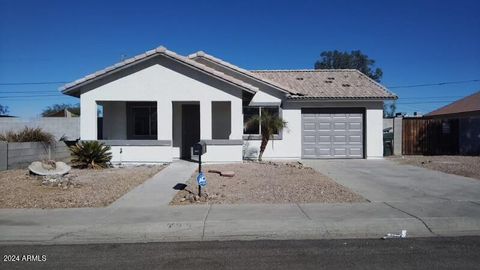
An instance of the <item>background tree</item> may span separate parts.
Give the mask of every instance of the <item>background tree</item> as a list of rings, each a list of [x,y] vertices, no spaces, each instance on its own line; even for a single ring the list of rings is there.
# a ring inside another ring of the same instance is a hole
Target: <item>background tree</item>
[[[371,59],[366,55],[359,50],[355,50],[350,52],[342,52],[336,50],[332,51],[325,51],[320,54],[321,58],[315,62],[314,69],[356,69],[368,76],[375,81],[380,82],[383,74],[382,69],[374,67],[375,60]]]
[[[256,115],[249,119],[246,124],[248,126],[258,126],[260,123],[261,131],[261,136],[262,138],[260,147],[260,151],[258,159],[260,161],[262,161],[262,157],[268,143],[270,139],[273,139],[274,134],[278,134],[283,128],[286,128],[287,123],[281,118],[278,115],[270,113],[268,110],[262,110],[260,116]]]
[[[49,106],[44,109],[41,114],[43,116],[47,116],[54,113],[62,111],[66,109],[67,109],[72,113],[78,116],[79,114],[80,116],[80,105],[78,104],[56,104]]]
[[[7,115],[9,113],[9,109],[8,106],[5,106],[0,104],[0,115]]]
[[[384,117],[394,117],[396,112],[396,102],[394,101],[389,103],[384,103],[383,113]]]

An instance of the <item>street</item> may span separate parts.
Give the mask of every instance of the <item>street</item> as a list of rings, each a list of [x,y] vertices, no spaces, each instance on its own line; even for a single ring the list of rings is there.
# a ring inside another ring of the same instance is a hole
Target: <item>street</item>
[[[22,245],[0,246],[2,256],[1,269],[197,269],[326,269],[478,269],[480,262],[480,237],[459,237],[439,238],[417,238],[384,240],[376,239],[334,240],[266,241],[184,242],[126,244],[55,245]],[[5,259],[19,258],[27,259],[26,255],[35,255],[28,258],[41,261],[29,262],[4,262]]]

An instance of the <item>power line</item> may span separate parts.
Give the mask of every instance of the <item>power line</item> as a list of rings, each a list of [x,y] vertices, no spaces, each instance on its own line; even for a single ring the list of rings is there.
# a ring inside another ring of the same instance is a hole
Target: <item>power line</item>
[[[447,98],[461,98],[465,96],[428,96],[426,97],[399,97],[400,100],[417,99],[430,99]]]
[[[36,93],[34,94],[40,93],[38,94],[47,93],[56,93],[60,94],[62,93],[58,91],[48,90],[33,90],[29,91],[0,91],[0,94],[18,94],[16,93],[23,94],[27,93],[31,94]]]
[[[40,85],[63,84],[68,83],[64,81],[48,81],[46,82],[10,82],[0,83],[0,85]]]
[[[407,102],[405,103],[399,102],[395,103],[398,105],[411,104],[422,104],[439,103],[449,103],[455,101],[453,100],[448,100],[444,101],[433,101],[417,102]]]
[[[425,87],[430,86],[439,86],[453,84],[457,84],[475,82],[480,82],[480,79],[472,79],[474,80],[456,81],[441,82],[435,83],[422,84],[408,85],[391,86],[387,87],[391,89],[406,88]]]
[[[51,97],[68,97],[65,95],[53,95],[47,94],[47,95],[29,96],[0,96],[0,99],[27,99],[34,98]]]

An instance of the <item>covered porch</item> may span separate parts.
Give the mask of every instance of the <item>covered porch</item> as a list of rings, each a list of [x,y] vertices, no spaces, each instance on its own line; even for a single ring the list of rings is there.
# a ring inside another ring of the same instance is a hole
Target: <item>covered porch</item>
[[[238,162],[242,161],[243,131],[243,117],[241,100],[183,100],[161,101],[123,101],[110,100],[106,101],[96,101],[92,104],[89,118],[82,114],[82,140],[98,140],[112,147],[112,163],[155,163],[170,162],[176,159],[190,160],[197,158],[192,155],[192,145],[203,140],[207,145],[207,153],[202,156],[202,160],[206,162]],[[83,104],[81,109],[87,111]]]

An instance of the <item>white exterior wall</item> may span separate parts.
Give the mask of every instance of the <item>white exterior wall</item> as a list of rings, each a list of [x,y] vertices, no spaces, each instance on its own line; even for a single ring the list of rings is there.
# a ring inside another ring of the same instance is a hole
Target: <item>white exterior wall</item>
[[[213,86],[218,84],[217,79],[212,79],[216,84],[205,83],[190,77],[188,73],[183,74],[161,65],[155,64],[111,81],[81,94],[81,108],[80,135],[82,140],[97,140],[97,105],[105,101],[149,101],[157,102],[158,118],[158,140],[170,140],[174,145],[176,139],[181,138],[178,125],[181,118],[180,109],[172,102],[200,102],[200,128],[201,140],[212,140],[212,101],[228,101],[231,105],[231,126],[230,140],[241,140],[243,136],[243,123],[241,91],[233,86],[225,87],[223,91]],[[283,130],[281,140],[270,141],[264,154],[264,159],[301,159],[301,140],[302,136],[301,115],[301,108],[330,107],[361,107],[366,109],[364,126],[366,138],[365,151],[367,158],[381,158],[383,154],[383,134],[382,130],[383,120],[383,101],[360,102],[354,101],[325,102],[321,101],[311,102],[294,102],[283,100],[282,117],[287,123],[287,128]],[[122,146],[122,159],[126,162],[167,162],[178,157],[180,151],[178,145],[171,146]],[[242,157],[242,145],[209,145],[207,154],[202,158],[208,162],[240,161]],[[120,120],[105,125],[107,130],[106,139],[122,139],[123,129],[123,124]],[[264,103],[280,103],[279,99],[268,94],[260,93],[253,99],[258,106]],[[259,149],[261,140],[249,140],[245,142],[244,147]],[[119,150],[121,146],[114,146],[112,150],[114,157],[114,162],[120,160]],[[173,125],[172,119],[175,108],[176,125]],[[120,108],[107,106],[107,110],[120,110]],[[112,132],[118,126],[118,132]],[[123,120],[126,126],[126,116]],[[117,114],[117,119],[122,118]],[[198,73],[194,77],[198,77]]]
[[[111,146],[112,160],[110,161],[114,164],[125,163],[166,163],[172,161],[172,148],[169,146]]]
[[[366,109],[366,127],[365,125],[366,130],[365,135],[366,133],[366,159],[379,159],[383,158],[383,109],[374,108]]]
[[[149,101],[157,102],[158,117],[158,140],[167,140],[174,141],[173,130],[175,129],[175,139],[181,138],[181,106],[175,106],[176,114],[175,127],[172,122],[173,112],[173,102],[190,102],[194,101],[200,103],[200,128],[201,140],[212,140],[212,101],[218,101],[231,102],[231,130],[229,140],[241,140],[243,134],[242,91],[232,86],[225,84],[223,90],[180,73],[159,64],[155,64],[102,85],[81,94],[81,120],[80,135],[82,140],[97,140],[97,104],[107,104],[104,108],[110,117],[115,114],[114,118],[104,119],[106,128],[105,139],[127,139],[123,135],[123,130],[126,130],[126,109],[114,104],[125,104],[125,101]],[[178,145],[174,146],[112,146],[113,162],[119,162],[120,158],[125,162],[147,163],[152,162],[169,162],[179,157],[180,150]],[[206,156],[206,160],[219,161],[223,154],[223,160],[230,159],[234,161],[241,160],[241,146],[220,145],[211,147],[212,153]],[[123,101],[120,103],[114,103],[110,101]],[[119,126],[118,132],[113,130]],[[120,157],[120,147],[123,152]],[[233,154],[229,151],[238,151]],[[119,110],[124,110],[121,114]]]
[[[202,162],[212,163],[221,162],[242,162],[243,159],[242,154],[242,145],[207,145],[207,151],[202,157]]]
[[[270,140],[268,143],[263,156],[264,159],[299,159],[301,156],[301,109],[285,109],[281,112],[283,120],[287,122],[287,128],[283,130],[282,136],[282,140]],[[247,152],[256,149],[257,154],[254,156],[257,156],[261,145],[261,140],[245,140],[244,147]]]
[[[100,86],[81,95],[81,140],[91,140],[96,139],[97,130],[96,121],[97,109],[96,102],[101,101],[153,101],[157,102],[158,115],[158,140],[172,140],[172,101],[200,101],[201,133],[201,139],[211,139],[211,101],[230,101],[232,105],[232,131],[229,139],[241,139],[243,134],[243,126],[241,90],[232,88],[231,92],[237,92],[236,96],[196,80],[165,67],[157,64]]]
[[[283,138],[280,140],[270,140],[264,153],[263,159],[301,159],[301,140],[302,136],[301,115],[301,108],[323,108],[350,107],[365,108],[365,120],[364,127],[366,139],[365,140],[365,151],[367,159],[374,159],[383,158],[383,101],[372,101],[368,102],[360,101],[345,101],[341,102],[296,102],[288,103],[282,111],[282,117],[287,123],[288,128],[283,131]],[[248,153],[256,153],[255,156],[258,156],[261,140],[245,140],[244,145],[244,151]]]

